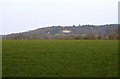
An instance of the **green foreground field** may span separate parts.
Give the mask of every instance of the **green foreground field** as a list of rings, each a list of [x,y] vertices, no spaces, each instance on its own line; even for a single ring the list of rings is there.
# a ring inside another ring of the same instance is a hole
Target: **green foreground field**
[[[2,48],[3,52],[2,53],[3,72],[2,73],[3,77],[117,77],[118,75],[118,41],[114,40],[48,40],[10,40],[5,40],[1,42],[3,43]]]

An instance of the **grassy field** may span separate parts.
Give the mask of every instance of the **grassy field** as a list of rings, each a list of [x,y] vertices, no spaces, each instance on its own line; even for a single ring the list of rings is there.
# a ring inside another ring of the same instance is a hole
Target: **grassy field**
[[[1,43],[3,43],[2,50],[3,50],[2,54],[3,68],[3,77],[113,77],[118,76],[118,68],[117,70],[118,62],[118,42],[114,40],[49,40],[51,41],[43,40],[13,40],[5,40]]]

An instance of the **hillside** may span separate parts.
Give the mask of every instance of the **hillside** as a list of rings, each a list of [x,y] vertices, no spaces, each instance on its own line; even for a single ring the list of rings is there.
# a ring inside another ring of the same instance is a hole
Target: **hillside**
[[[111,24],[107,25],[99,25],[101,26],[93,25],[84,25],[80,26],[82,25],[77,26],[73,25],[74,26],[55,26],[40,28],[34,30],[26,31],[28,32],[16,33],[6,35],[2,35],[2,39],[5,40],[9,39],[9,40],[13,39],[11,40],[16,39],[27,39],[25,40],[30,39],[117,39],[118,37],[117,35],[118,31],[117,33],[118,29],[118,25],[116,24]]]

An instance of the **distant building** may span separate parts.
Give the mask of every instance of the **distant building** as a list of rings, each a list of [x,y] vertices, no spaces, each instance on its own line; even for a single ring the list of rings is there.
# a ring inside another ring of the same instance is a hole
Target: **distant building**
[[[71,31],[72,30],[68,30],[66,29],[61,31],[64,33],[70,33]]]
[[[47,34],[50,34],[50,32],[47,32]]]

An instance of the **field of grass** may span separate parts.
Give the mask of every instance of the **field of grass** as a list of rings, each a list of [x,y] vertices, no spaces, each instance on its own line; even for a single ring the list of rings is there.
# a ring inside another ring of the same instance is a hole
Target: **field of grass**
[[[1,43],[3,43],[2,50],[3,51],[2,54],[3,72],[3,77],[113,77],[118,76],[118,42],[114,40],[49,40],[51,41],[44,40],[13,40],[5,40]]]

